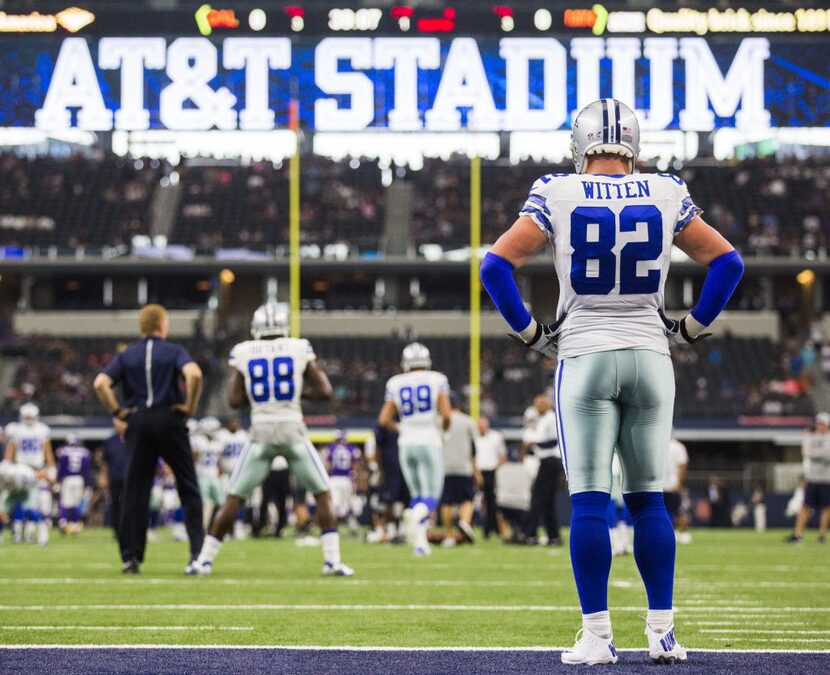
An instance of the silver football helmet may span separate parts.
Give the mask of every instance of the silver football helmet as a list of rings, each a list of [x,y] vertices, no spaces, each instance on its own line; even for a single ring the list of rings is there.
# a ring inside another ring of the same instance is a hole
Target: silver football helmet
[[[640,148],[640,132],[639,123],[635,114],[627,105],[615,99],[608,98],[595,101],[583,108],[575,118],[572,128],[571,151],[576,173],[584,173],[589,155],[604,153],[617,154],[629,160],[629,172],[633,173]]]
[[[22,405],[19,410],[19,417],[22,422],[35,422],[39,417],[39,407],[34,403],[30,402]]]
[[[256,339],[261,339],[267,337],[284,337],[288,335],[289,331],[289,310],[287,304],[269,301],[258,308],[254,313],[251,324],[251,334]]]
[[[432,364],[429,349],[419,342],[414,342],[407,345],[404,349],[402,353],[401,365],[404,372],[408,372],[418,368],[430,369]]]

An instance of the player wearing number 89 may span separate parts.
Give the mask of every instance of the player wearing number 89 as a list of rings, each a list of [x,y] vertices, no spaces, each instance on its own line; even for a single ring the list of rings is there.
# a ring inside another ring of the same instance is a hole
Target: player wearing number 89
[[[583,631],[574,648],[562,655],[563,662],[590,664],[617,662],[606,595],[612,552],[605,518],[611,489],[613,451],[617,445],[624,475],[623,493],[634,520],[634,553],[647,593],[649,605],[646,630],[651,659],[666,662],[686,660],[686,652],[675,640],[672,610],[675,538],[661,493],[672,423],[675,385],[668,344],[696,342],[725,306],[741,278],[744,263],[731,245],[703,220],[682,179],[669,174],[634,174],[639,147],[639,124],[633,112],[618,100],[604,99],[587,105],[574,120],[571,143],[576,174],[548,174],[535,182],[515,224],[496,243],[482,262],[481,280],[503,316],[525,345],[559,361],[554,380],[560,445],[572,503],[571,558],[583,615]],[[547,245],[551,245],[560,291],[556,322],[540,326],[524,308],[512,273]],[[673,244],[696,262],[710,267],[697,304],[682,321],[665,318],[663,292]]]
[[[400,433],[398,438],[400,467],[411,496],[410,507],[404,515],[407,538],[412,545],[415,555],[426,556],[430,554],[427,532],[430,513],[436,509],[442,492],[444,474],[443,465],[442,428],[445,432],[449,428],[451,412],[448,381],[444,374],[431,370],[431,357],[428,349],[420,343],[411,343],[403,349],[401,365],[404,373],[393,376],[387,383],[384,404],[379,415],[379,426]],[[396,413],[401,422],[394,421]]]
[[[255,310],[251,331],[254,339],[235,345],[229,358],[232,371],[229,393],[229,404],[234,408],[251,407],[252,426],[250,431],[251,441],[241,453],[228,483],[226,500],[216,516],[198,559],[185,571],[189,574],[209,574],[224,537],[230,532],[239,509],[268,475],[273,459],[278,456],[284,456],[299,483],[315,496],[323,550],[325,575],[350,576],[355,572],[341,562],[337,520],[333,510],[329,479],[318,453],[308,438],[301,407],[300,399],[329,400],[332,396],[332,388],[325,374],[316,367],[314,351],[307,340],[288,337],[288,311],[285,305],[268,303]]]

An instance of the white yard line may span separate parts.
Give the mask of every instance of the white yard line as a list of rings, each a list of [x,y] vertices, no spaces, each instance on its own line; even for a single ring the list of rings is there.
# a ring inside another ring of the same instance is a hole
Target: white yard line
[[[134,610],[205,610],[209,611],[230,610],[264,610],[268,611],[295,610],[319,611],[324,610],[366,611],[448,611],[471,612],[501,612],[505,611],[526,612],[577,612],[581,609],[577,606],[537,605],[474,605],[452,604],[324,604],[310,603],[306,604],[238,603],[234,604],[170,603],[146,604],[64,604],[48,605],[22,604],[18,605],[8,604],[0,604],[0,611],[33,611]],[[674,609],[682,613],[725,612],[773,617],[782,613],[830,613],[830,607],[781,607],[685,606],[681,605]],[[639,606],[615,607],[616,611],[642,612],[643,608]]]
[[[682,623],[682,627],[689,626],[734,626],[736,622],[733,620],[728,621],[684,620]],[[779,626],[803,626],[805,621],[778,621],[767,619],[764,620],[764,625]]]
[[[521,580],[517,581],[497,580],[465,580],[461,579],[415,580],[389,579],[372,580],[364,579],[343,579],[338,583],[349,586],[438,587],[501,587],[508,588],[523,587],[540,588],[573,585],[573,580]],[[179,586],[188,582],[182,578],[143,578],[139,579],[68,577],[8,577],[0,579],[0,586],[29,584],[34,585],[170,585]],[[331,586],[331,579],[245,579],[211,578],[207,583],[214,585],[255,586]],[[722,583],[723,588],[735,586],[753,588],[809,588],[830,587],[830,583],[812,582],[760,582],[732,583]],[[761,601],[741,599],[727,599],[709,594],[681,594],[686,604],[757,604]],[[609,586],[626,589],[641,587],[641,581],[612,580]],[[706,582],[707,587],[720,586],[718,582]],[[702,582],[696,581],[697,586]]]
[[[786,638],[764,638],[764,642],[785,643],[823,643],[827,644],[830,643],[830,638],[802,638],[788,637]],[[713,637],[712,640],[724,642],[733,642],[735,638],[723,637],[725,638]]]
[[[343,579],[340,584],[353,586],[432,587],[493,587],[514,588],[518,587],[537,588],[571,586],[573,580],[520,580],[516,581],[496,580],[464,580],[460,579],[428,580],[423,579],[415,580],[387,579],[376,580],[358,579]],[[172,578],[145,578],[139,579],[64,577],[9,577],[0,579],[0,586],[19,585],[134,585],[179,586],[188,581]],[[214,585],[253,586],[304,586],[331,585],[329,579],[296,579],[290,580],[268,579],[239,579],[215,578],[206,583]],[[816,582],[707,582],[706,587],[731,588],[781,588],[803,589],[830,588],[830,583]],[[742,604],[753,605],[760,601],[741,599],[726,599],[707,594],[685,594],[680,591],[681,596],[686,604],[723,604],[727,605]],[[610,587],[626,589],[640,589],[641,581],[611,580]],[[700,581],[683,580],[683,585],[700,585]]]
[[[722,633],[733,634],[737,633],[752,634],[782,634],[805,635],[830,635],[830,630],[816,630],[784,629],[772,629],[760,628],[758,629],[700,629],[699,632],[704,633]]]
[[[256,650],[283,651],[335,651],[358,652],[504,652],[512,653],[531,652],[560,652],[566,649],[570,649],[572,645],[559,647],[547,646],[503,647],[419,647],[373,646],[292,645],[288,646],[262,645],[231,645],[129,644],[83,645],[43,644],[0,645],[0,650],[43,650],[47,649],[82,650],[182,650]],[[689,650],[692,654],[701,653],[778,654],[830,654],[830,649],[717,649],[705,648]],[[618,652],[645,652],[644,648],[617,648]],[[712,638],[716,640],[727,640],[727,638]],[[820,643],[824,640],[814,640]]]
[[[194,630],[217,631],[254,631],[254,626],[232,626],[234,627],[205,625],[195,626],[179,626],[175,625],[165,626],[102,626],[80,625],[31,625],[29,626],[0,626],[0,631],[7,630],[29,630],[33,631],[44,630],[61,630],[118,631],[185,631]]]

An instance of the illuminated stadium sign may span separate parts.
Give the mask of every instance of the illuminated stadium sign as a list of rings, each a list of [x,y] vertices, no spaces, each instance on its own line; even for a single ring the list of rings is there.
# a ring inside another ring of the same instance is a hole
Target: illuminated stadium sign
[[[678,34],[689,33],[704,35],[710,33],[811,33],[827,31],[830,27],[830,10],[810,8],[801,8],[794,11],[775,11],[762,8],[752,11],[742,8],[721,10],[713,8],[704,11],[687,8],[671,11],[665,11],[655,7],[647,11],[610,11],[600,4],[595,4],[591,8],[567,9],[563,11],[563,26],[568,29],[590,29],[596,35],[601,35],[605,32],[616,33],[638,33],[651,32],[657,34],[674,33]]]
[[[38,12],[33,12],[29,14],[9,14],[5,12],[0,12],[0,33],[47,33],[54,32],[60,27],[71,33],[75,33],[92,23],[95,19],[95,15],[89,11],[76,7],[71,7],[55,14],[42,14]]]
[[[61,41],[29,40],[0,53],[0,99],[16,103],[0,107],[0,126],[19,126],[55,130],[77,127],[86,130],[265,130],[288,127],[289,101],[297,97],[303,126],[319,131],[359,131],[369,129],[448,131],[554,130],[568,126],[572,111],[601,96],[614,96],[636,107],[646,130],[676,129],[705,132],[722,126],[743,129],[827,125],[828,94],[816,74],[824,68],[825,43],[777,42],[764,37],[748,37],[728,43],[710,42],[700,37],[576,37],[568,41],[545,37],[504,37],[500,39],[417,37],[330,37],[319,40],[237,36],[222,39],[142,37],[66,38]],[[23,98],[14,90],[21,78],[30,83]],[[797,105],[798,100],[811,100],[811,106]]]

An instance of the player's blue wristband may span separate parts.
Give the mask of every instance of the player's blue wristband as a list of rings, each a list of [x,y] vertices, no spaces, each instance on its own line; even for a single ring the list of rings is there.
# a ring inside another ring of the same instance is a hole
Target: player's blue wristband
[[[518,287],[513,275],[513,265],[508,261],[495,254],[488,252],[483,259],[480,270],[480,277],[485,288],[499,311],[513,330],[519,332],[526,328],[530,323],[532,319],[521,298]]]
[[[692,317],[704,326],[709,326],[717,317],[724,308],[734,292],[744,272],[744,263],[739,253],[734,250],[715,258],[709,265],[709,271],[705,279],[698,303],[691,311]]]

